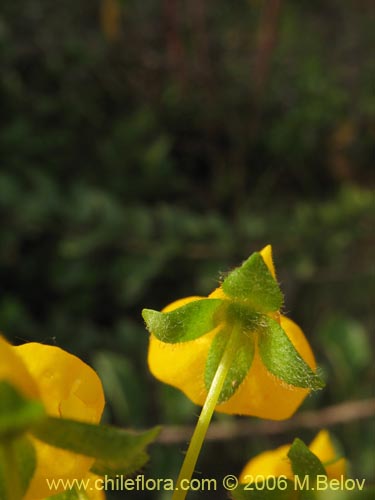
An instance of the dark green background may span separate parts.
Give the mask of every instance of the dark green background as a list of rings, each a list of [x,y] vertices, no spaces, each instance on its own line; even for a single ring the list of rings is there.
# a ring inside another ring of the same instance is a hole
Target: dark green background
[[[104,382],[108,404],[105,419],[119,425],[139,428],[160,424],[194,424],[198,410],[180,392],[156,382],[148,372],[146,360],[148,337],[140,314],[143,307],[159,309],[178,297],[210,293],[223,273],[271,242],[279,277],[286,299],[285,312],[301,325],[314,349],[328,387],[307,399],[302,408],[316,410],[336,403],[370,397],[373,390],[371,342],[373,290],[371,255],[373,248],[373,154],[375,98],[371,83],[373,79],[374,14],[370,1],[341,0],[291,1],[121,1],[111,29],[104,21],[109,3],[89,0],[2,0],[0,12],[0,328],[13,343],[34,340],[58,345],[84,358],[98,370]],[[256,453],[299,437],[309,443],[316,431],[301,429],[282,435],[206,443],[197,468],[203,477],[223,477],[226,473],[238,474],[247,460]],[[374,422],[356,420],[331,428],[351,462],[352,476],[373,481]],[[175,477],[187,445],[183,442],[174,446],[154,445],[151,464],[144,471],[147,477]],[[162,499],[162,495],[129,492],[125,497]],[[239,417],[215,416],[218,422],[237,421]]]

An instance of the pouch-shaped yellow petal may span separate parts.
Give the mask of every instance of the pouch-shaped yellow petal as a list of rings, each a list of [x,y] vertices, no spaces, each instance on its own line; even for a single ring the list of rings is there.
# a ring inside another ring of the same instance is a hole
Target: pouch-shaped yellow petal
[[[251,459],[245,466],[240,475],[239,480],[242,483],[249,483],[251,475],[256,482],[255,476],[259,475],[259,482],[262,477],[273,476],[278,477],[283,475],[292,480],[293,474],[290,461],[287,455],[291,445],[287,444],[273,450],[263,452]],[[310,451],[316,455],[325,467],[329,479],[338,479],[345,475],[345,469],[346,461],[343,457],[330,465],[324,465],[335,459],[336,453],[329,434],[327,430],[322,430],[316,436],[309,446]]]
[[[22,360],[28,371],[37,382],[41,396],[49,416],[58,416],[95,423],[99,421],[104,407],[104,395],[101,382],[96,372],[79,358],[58,347],[36,343],[27,343],[13,348]]]
[[[196,404],[202,405],[207,395],[204,382],[204,376],[205,366],[210,346],[217,331],[216,329],[195,340],[176,344],[169,344],[161,342],[153,336],[150,337],[148,360],[149,367],[151,372],[156,378],[181,390]]]
[[[227,401],[222,404],[217,406],[216,410],[221,412],[245,415],[250,415],[268,419],[279,420],[289,418],[295,411],[310,391],[306,389],[290,386],[273,375],[267,370],[261,360],[257,349],[256,349],[252,365],[245,379],[235,394]],[[315,360],[311,349],[301,329],[292,321],[284,316],[280,316],[280,324],[288,336],[294,346],[301,356],[310,367],[316,369]]]
[[[196,404],[203,404],[207,393],[205,388],[204,379],[204,373],[206,360],[211,343],[217,331],[217,328],[193,341],[170,344],[162,342],[151,334],[150,339],[148,355],[148,362],[151,373],[158,379],[181,390]],[[189,297],[175,301],[163,309],[163,312],[171,311],[193,301],[202,299],[202,297]]]
[[[36,384],[25,365],[15,351],[13,346],[6,341],[1,335],[0,337],[0,381],[4,380],[12,384],[17,389],[22,392],[24,396],[33,399],[39,399],[39,392]]]
[[[101,382],[94,370],[77,357],[57,347],[33,343],[29,343],[13,348],[22,360],[29,372],[38,383],[41,398],[49,415],[93,423],[99,423],[104,406],[104,396]],[[33,437],[37,455],[37,468],[26,496],[26,500],[38,500],[56,494],[63,489],[62,487],[52,492],[48,485],[47,479],[79,479],[84,478],[95,460],[50,446]]]
[[[337,453],[333,444],[330,436],[328,430],[321,430],[314,439],[309,446],[310,450],[316,455],[317,455],[325,467],[329,478],[334,478],[338,479],[346,475],[346,459],[342,458],[337,459]]]
[[[290,461],[287,455],[290,448],[290,444],[283,445],[273,450],[263,452],[256,456],[247,463],[240,475],[239,480],[241,483],[260,482],[268,477],[277,477],[284,475],[289,478],[293,477]]]
[[[252,365],[246,377],[233,396],[227,401],[217,406],[216,411],[231,414],[247,415],[276,420],[280,420],[288,418],[292,415],[310,391],[288,385],[270,373],[263,364],[256,349]],[[175,344],[163,343],[150,334],[148,361],[150,370],[156,378],[181,390],[196,404],[203,405],[207,394],[204,382],[204,375],[206,362],[210,346],[213,339],[220,327],[193,341]],[[301,329],[293,321],[281,315],[280,320],[281,325],[296,349],[305,361],[311,368],[316,369],[315,360],[311,349]],[[165,311],[172,310],[194,300],[199,300],[201,297],[189,297],[175,302],[166,307]]]
[[[231,398],[223,403],[216,406],[216,411],[232,414],[248,415],[277,420],[289,418],[311,390],[291,386],[279,379],[268,371],[262,361],[256,347],[252,364],[245,378]],[[218,325],[215,329],[199,338],[189,342],[169,344],[159,341],[151,333],[149,348],[148,361],[150,370],[156,378],[181,390],[196,404],[203,405],[207,396],[207,392],[204,381],[205,377],[205,369],[210,346],[213,339],[222,326]],[[316,368],[315,361],[312,351],[302,331],[295,323],[276,312],[271,315],[282,327],[298,352],[304,360],[312,369]],[[271,274],[275,277],[275,270],[272,258],[272,247],[268,245],[262,249],[260,253]],[[178,308],[189,302],[203,299],[200,297],[190,297],[174,302],[163,310],[168,311]],[[222,287],[218,287],[208,297],[215,298],[228,299],[224,293]],[[254,331],[248,335],[257,335]]]

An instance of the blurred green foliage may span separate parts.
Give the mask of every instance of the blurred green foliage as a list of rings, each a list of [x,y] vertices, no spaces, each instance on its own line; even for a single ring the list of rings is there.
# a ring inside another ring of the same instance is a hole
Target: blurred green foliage
[[[266,244],[273,244],[279,279],[286,297],[286,312],[302,326],[313,345],[328,384],[326,389],[305,401],[308,409],[371,396],[371,346],[373,269],[371,261],[374,204],[371,177],[375,100],[371,84],[375,66],[369,50],[374,41],[370,1],[284,1],[276,12],[274,2],[184,2],[170,1],[120,2],[113,18],[106,13],[106,2],[74,1],[3,0],[0,15],[0,210],[1,232],[0,261],[0,329],[13,341],[36,340],[60,345],[93,363],[103,378],[108,402],[106,419],[128,426],[193,423],[198,410],[181,394],[152,380],[147,368],[147,335],[140,314],[142,307],[158,309],[178,297],[211,292],[220,275]],[[207,443],[199,467],[208,478],[238,472],[250,455],[294,438],[296,434],[229,443]],[[369,422],[354,422],[333,428],[352,462],[353,475],[374,481]],[[156,446],[149,476],[172,477],[182,457],[182,446]],[[300,437],[307,443],[314,435],[306,431]],[[217,456],[227,457],[218,465]]]

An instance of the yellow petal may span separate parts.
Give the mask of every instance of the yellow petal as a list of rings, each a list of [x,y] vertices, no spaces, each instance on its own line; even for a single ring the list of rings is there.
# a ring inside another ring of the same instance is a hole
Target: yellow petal
[[[253,362],[248,374],[234,395],[227,401],[217,406],[215,410],[225,413],[257,416],[263,418],[278,420],[289,418],[296,410],[310,391],[306,389],[293,387],[281,381],[269,372],[264,366],[256,348]],[[206,362],[211,343],[220,326],[196,340],[189,342],[177,344],[171,344],[160,342],[151,334],[150,339],[148,361],[150,370],[156,378],[181,390],[196,404],[203,405],[207,394],[204,382],[204,375]],[[281,324],[297,351],[311,368],[316,369],[315,361],[312,351],[301,329],[293,322],[277,313],[275,319]],[[272,259],[272,249],[269,244],[260,252],[271,273],[275,278],[275,271]],[[194,300],[200,300],[202,297],[189,297],[170,304],[164,311],[172,310]],[[227,298],[219,286],[208,296],[212,298]]]
[[[339,479],[342,477],[346,477],[347,463],[346,459],[344,458],[340,458],[333,463],[325,466],[327,474],[328,477],[332,479]]]
[[[39,392],[36,384],[26,367],[20,358],[16,353],[13,346],[6,341],[1,335],[0,338],[0,381],[4,380],[12,384],[15,388],[19,390],[28,398],[35,399],[39,399]]]
[[[159,341],[156,337],[151,334],[150,339],[148,357],[149,368],[152,374],[158,379],[181,390],[196,404],[203,404],[207,394],[204,382],[204,373],[206,360],[211,343],[217,331],[217,328],[197,339],[192,341],[174,344],[170,344]],[[175,301],[166,307],[163,311],[167,312],[175,309],[195,300],[201,300],[203,297],[189,297]]]
[[[270,476],[276,477],[284,475],[288,478],[293,478],[293,475],[289,459],[287,455],[290,448],[290,444],[280,446],[280,447],[274,450],[266,451],[251,459],[245,466],[240,475],[239,480],[241,483],[260,482]]]
[[[39,391],[43,402],[49,415],[94,423],[99,423],[104,406],[104,396],[101,382],[94,370],[78,358],[57,347],[33,343],[29,343],[12,348],[22,360],[29,372],[38,383]],[[60,478],[67,479],[82,478],[87,474],[94,460],[86,457],[52,447],[33,438],[37,454],[37,468],[26,496],[26,500],[37,500],[52,495],[45,479]],[[56,490],[55,494],[62,490]]]
[[[287,455],[291,445],[287,444],[276,449],[263,452],[251,459],[245,466],[240,475],[239,480],[242,483],[248,483],[251,481],[261,481],[262,477],[273,476],[277,477],[283,475],[290,479],[293,479],[293,474],[288,456]],[[330,438],[329,434],[325,429],[318,433],[308,448],[319,458],[323,465],[327,462],[334,460],[336,456],[336,452]],[[342,458],[331,465],[325,466],[327,473],[328,479],[340,479],[345,473],[346,460]],[[255,479],[258,474],[259,478]]]
[[[276,275],[272,254],[272,246],[270,245],[265,246],[260,252],[260,254],[262,257],[269,270],[274,278],[276,279]]]
[[[90,472],[85,479],[90,481],[89,486],[86,490],[86,493],[88,500],[105,500],[104,486],[104,478],[98,476]]]
[[[277,420],[287,419],[295,412],[309,392],[309,389],[303,389],[290,386],[278,379],[267,370],[261,360],[257,349],[256,348],[253,362],[248,374],[236,393],[226,402],[217,406],[216,410],[221,412],[235,414],[256,416],[262,418]],[[296,349],[305,361],[311,368],[316,369],[315,360],[311,349],[301,329],[292,321],[284,316],[280,316],[280,324]]]
[[[182,298],[172,302],[162,309],[162,312],[168,312],[172,311],[189,303],[195,301],[204,299],[207,297],[195,296],[191,296],[183,298]]]
[[[79,358],[55,346],[44,345],[39,343],[28,343],[13,348],[17,354],[23,361],[29,372],[38,383],[41,397],[50,416],[60,416],[94,423],[99,421],[104,407],[104,395],[101,382],[96,372]]]
[[[346,475],[346,461],[343,457],[337,460],[337,453],[334,447],[329,434],[328,430],[321,430],[311,443],[309,447],[312,452],[319,458],[325,467],[329,478],[334,478],[338,479]],[[330,464],[329,462],[334,462]]]
[[[148,361],[150,370],[156,378],[181,390],[196,404],[203,405],[207,394],[204,382],[204,376],[206,361],[211,343],[220,326],[198,339],[188,342],[173,344],[163,343],[150,334]],[[278,420],[289,418],[296,410],[310,391],[290,386],[281,381],[266,370],[256,349],[253,363],[246,378],[234,395],[227,401],[217,406],[215,410],[224,413],[257,416],[263,418]],[[279,321],[296,349],[311,368],[316,369],[315,360],[310,347],[301,329],[292,321],[282,315]],[[171,303],[165,310],[172,310],[194,300],[200,300],[200,297],[191,297]]]
[[[210,293],[208,297],[211,298],[228,299],[228,298],[225,294],[221,286],[218,286],[214,291]]]

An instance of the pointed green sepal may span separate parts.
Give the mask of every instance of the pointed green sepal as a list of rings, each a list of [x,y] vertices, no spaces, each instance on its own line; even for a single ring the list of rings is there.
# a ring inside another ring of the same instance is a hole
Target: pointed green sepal
[[[136,432],[103,425],[97,425],[59,418],[49,417],[41,425],[35,426],[32,430],[33,435],[42,441],[52,446],[95,458],[96,460],[92,468],[92,472],[101,475],[129,474],[141,468],[148,460],[148,456],[145,450],[148,445],[153,442],[160,431],[159,426],[143,432]]]
[[[146,309],[142,310],[142,315],[146,323],[147,329],[161,341],[168,343],[173,343],[184,342],[196,339],[209,332],[216,326],[215,319],[215,312],[223,302],[221,299],[200,299],[184,305],[170,312],[162,312]]]
[[[292,386],[314,390],[322,389],[325,385],[323,381],[316,375],[299,354],[282,328],[277,322],[267,316],[263,316],[262,321],[263,325],[259,332],[258,342],[259,352],[263,363],[266,367],[268,371],[288,384]]]
[[[218,400],[218,404],[224,402],[230,398],[237,390],[249,371],[254,357],[254,337],[251,335],[241,335],[241,344],[236,348],[236,352],[230,367]],[[205,368],[205,385],[208,392],[221,360],[228,343],[229,338],[231,331],[221,330],[215,337],[210,347]]]
[[[317,477],[326,477],[327,475],[324,467],[320,460],[300,439],[296,438],[288,452],[288,456],[290,460],[293,473],[295,477],[295,485],[298,479],[299,484],[308,484],[308,488],[301,488],[299,492],[299,500],[315,500],[316,481]]]
[[[294,475],[300,477],[302,480],[305,476],[309,476],[310,480],[314,480],[318,476],[327,476],[326,471],[321,461],[299,438],[296,438],[288,452],[288,456],[291,462],[292,470]]]
[[[14,439],[4,440],[2,445],[0,442],[0,498],[3,500],[14,498],[13,494],[15,490],[23,497],[26,492],[36,468],[36,455],[34,447],[32,443],[25,435]]]
[[[222,284],[222,288],[225,294],[231,298],[242,301],[248,302],[255,310],[265,313],[279,310],[282,306],[283,298],[280,288],[267,267],[261,255],[257,252],[251,255],[240,267],[233,270],[224,280]]]
[[[31,425],[45,416],[44,408],[41,402],[34,400],[28,399],[12,385],[6,381],[0,381],[0,437],[17,435],[24,432]]]

